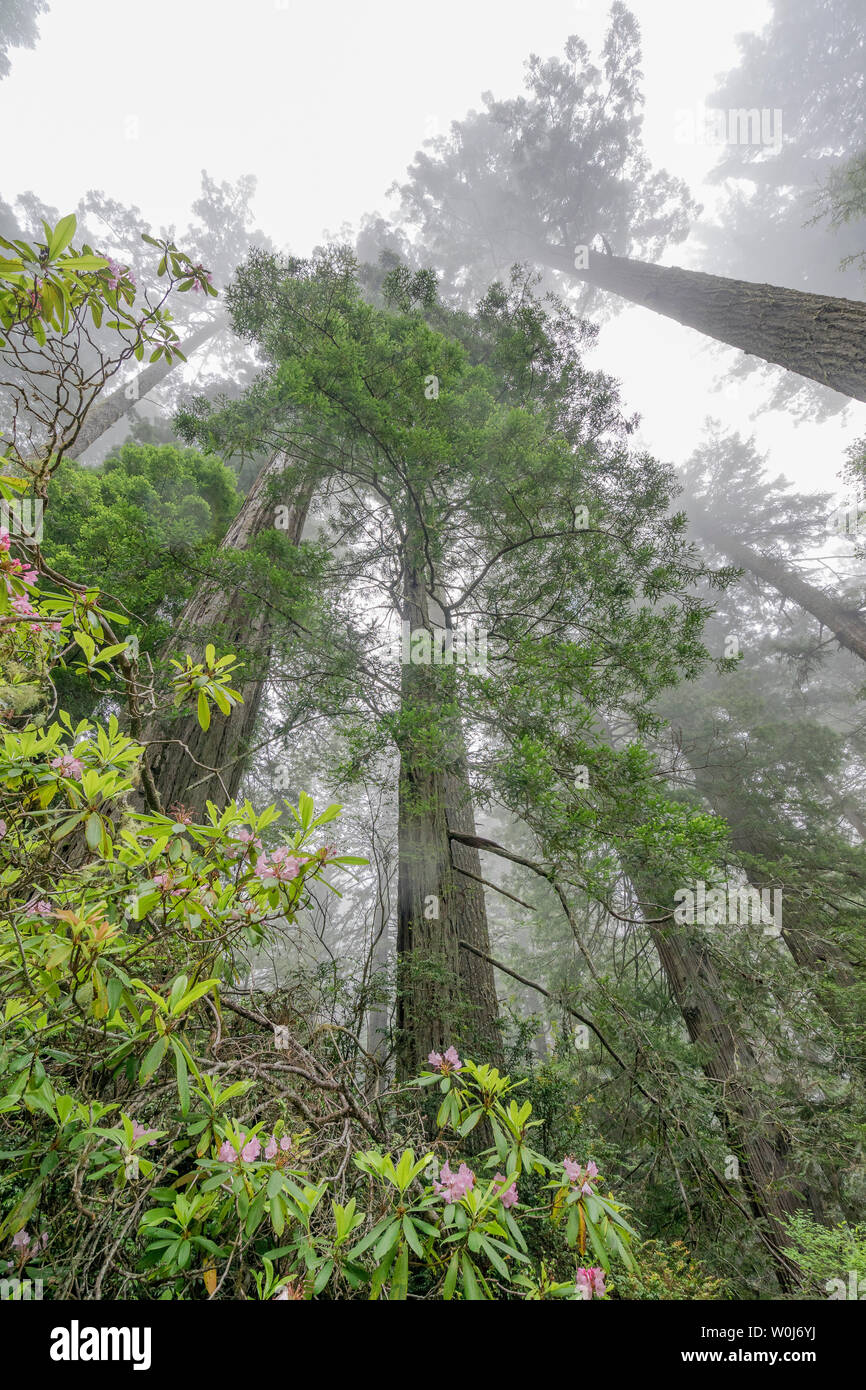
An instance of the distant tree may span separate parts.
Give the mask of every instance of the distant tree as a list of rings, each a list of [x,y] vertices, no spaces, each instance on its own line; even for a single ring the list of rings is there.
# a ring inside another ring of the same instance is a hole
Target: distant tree
[[[8,53],[11,48],[33,48],[39,36],[37,21],[39,15],[46,12],[49,8],[47,0],[2,0],[0,7],[0,79],[7,76],[11,67]]]

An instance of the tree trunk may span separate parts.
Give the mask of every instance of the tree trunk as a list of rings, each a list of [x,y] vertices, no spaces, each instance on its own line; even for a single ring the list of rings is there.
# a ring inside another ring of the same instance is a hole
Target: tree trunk
[[[643,262],[627,258],[590,252],[588,268],[575,269],[571,255],[551,247],[544,259],[553,268],[671,318],[684,325],[859,400],[866,400],[866,303]]]
[[[80,430],[73,442],[64,451],[64,457],[78,459],[105,433],[167,377],[179,361],[176,357],[170,365],[164,358],[144,368],[124,386],[119,387],[95,404],[86,417]],[[181,345],[186,358],[218,333],[224,324],[216,319],[201,326]]]
[[[834,634],[840,644],[866,662],[866,621],[855,611],[846,610],[836,599],[810,584],[776,558],[764,555],[732,536],[714,529],[712,518],[689,501],[686,508],[698,535],[719,549],[738,567],[749,571],[815,617]]]
[[[398,822],[399,849],[397,950],[398,954],[398,1074],[405,1078],[417,1073],[433,1050],[442,1053],[451,1045],[462,1048],[481,1060],[500,1060],[498,1011],[492,967],[486,962],[466,959],[458,944],[461,936],[489,954],[489,944],[482,886],[458,872],[453,859],[448,823],[475,827],[466,777],[465,751],[457,712],[449,698],[448,668],[433,664],[403,663]],[[405,565],[403,619],[411,630],[432,632],[426,583],[419,562],[410,554]],[[462,856],[461,866],[479,874],[477,853]]]
[[[210,640],[225,653],[243,651],[250,654],[241,689],[243,701],[227,718],[214,709],[209,730],[202,730],[194,712],[175,717],[163,713],[151,721],[145,732],[148,763],[165,810],[181,803],[197,820],[203,814],[208,798],[221,808],[236,795],[243,773],[266,681],[271,641],[272,616],[268,605],[259,598],[231,593],[218,580],[204,581],[187,604],[165,653],[197,655]],[[274,524],[274,503],[269,484],[287,468],[285,456],[278,454],[263,468],[222,542],[222,550],[243,550],[255,536]],[[286,534],[297,544],[300,539],[310,502],[309,490],[301,490],[290,507]]]
[[[781,1248],[790,1242],[780,1222],[804,1207],[787,1159],[788,1140],[781,1128],[766,1115],[755,1088],[761,1079],[760,1067],[751,1044],[735,1024],[735,1010],[724,989],[707,945],[701,941],[693,927],[669,922],[648,928],[670,987],[685,1022],[691,1040],[699,1051],[703,1070],[716,1087],[716,1109],[730,1136],[730,1141],[740,1162],[743,1188],[769,1246],[782,1286],[790,1289],[796,1282],[794,1270]],[[627,857],[623,864],[636,889],[642,912],[649,920],[670,909],[674,892],[661,889],[645,865],[635,857]]]

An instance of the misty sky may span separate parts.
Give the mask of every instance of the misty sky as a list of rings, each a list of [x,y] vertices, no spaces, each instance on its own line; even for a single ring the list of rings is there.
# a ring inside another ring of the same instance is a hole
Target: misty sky
[[[278,244],[299,254],[373,210],[389,211],[387,188],[402,176],[418,145],[479,104],[482,90],[504,97],[520,91],[527,55],[560,53],[568,33],[579,32],[594,46],[604,29],[607,4],[593,0],[443,0],[427,5],[398,0],[248,0],[242,7],[224,0],[53,0],[34,51],[13,50],[11,75],[0,84],[0,127],[4,135],[1,192],[8,202],[28,188],[65,213],[89,187],[136,205],[157,225],[185,225],[204,169],[218,181],[252,172],[257,178],[256,221]],[[622,379],[626,407],[643,415],[640,443],[661,457],[680,463],[700,441],[705,417],[714,413],[729,427],[755,433],[773,472],[784,472],[802,488],[836,489],[845,446],[866,432],[866,405],[852,401],[844,417],[815,425],[761,410],[767,391],[756,382],[713,393],[723,356],[709,340],[649,311],[628,307],[604,329],[593,362]],[[710,213],[715,191],[700,184],[719,151],[677,140],[676,112],[705,101],[716,76],[736,63],[735,34],[762,25],[769,6],[750,0],[698,5],[692,0],[631,0],[643,31],[647,148],[653,161],[686,178]],[[669,250],[664,260],[710,271],[687,243]]]

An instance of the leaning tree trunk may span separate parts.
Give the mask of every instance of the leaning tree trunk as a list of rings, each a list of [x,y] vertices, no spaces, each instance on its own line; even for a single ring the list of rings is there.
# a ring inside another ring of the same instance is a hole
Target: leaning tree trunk
[[[589,252],[587,268],[575,268],[572,256],[552,247],[544,256],[550,267],[661,314],[716,339],[859,400],[866,400],[866,303],[639,261],[628,258]]]
[[[761,1068],[750,1042],[736,1023],[734,1006],[727,996],[707,943],[700,940],[692,927],[668,922],[647,928],[691,1040],[699,1053],[704,1073],[715,1086],[717,1111],[740,1162],[743,1187],[770,1250],[782,1287],[790,1288],[796,1285],[796,1272],[782,1250],[790,1242],[783,1225],[786,1218],[801,1210],[804,1204],[789,1163],[787,1135],[766,1113],[759,1096]],[[659,917],[673,903],[673,891],[666,892],[654,879],[647,866],[634,856],[626,856],[623,863],[636,891],[645,918]]]
[[[235,652],[248,657],[241,688],[243,702],[226,717],[214,709],[209,730],[202,730],[194,712],[175,717],[162,713],[151,720],[145,732],[148,765],[164,808],[181,805],[199,820],[209,799],[220,808],[235,797],[243,775],[267,676],[273,618],[268,604],[260,596],[232,591],[223,581],[206,579],[188,602],[165,653],[197,655],[210,640],[224,653]],[[222,543],[221,550],[244,550],[256,536],[274,524],[275,505],[270,485],[287,467],[284,455],[276,454],[260,473]],[[300,488],[290,506],[286,535],[298,544],[311,500],[309,489]]]
[[[474,825],[466,777],[465,751],[447,669],[431,663],[402,665],[398,833],[399,841],[397,950],[398,958],[397,1056],[399,1076],[409,1077],[425,1065],[430,1051],[442,1052],[453,1044],[484,1060],[500,1061],[498,1010],[492,968],[486,960],[478,971],[459,945],[461,938],[490,954],[482,886],[459,872],[452,855],[449,824]],[[420,564],[411,553],[407,554],[402,618],[412,630],[432,632],[427,587]],[[459,866],[479,877],[477,853]]]
[[[689,517],[699,535],[726,555],[739,568],[747,570],[808,612],[833,633],[840,645],[866,662],[866,621],[855,611],[846,609],[839,601],[804,580],[781,561],[760,553],[728,533],[717,530],[710,516],[691,501],[687,504]]]
[[[64,457],[79,458],[105,433],[167,377],[180,360],[176,356],[170,365],[164,357],[139,371],[126,385],[118,387],[110,394],[97,402],[88,413],[80,429],[71,443],[64,450]],[[216,335],[224,325],[220,320],[212,320],[201,326],[182,345],[183,354],[187,357]]]

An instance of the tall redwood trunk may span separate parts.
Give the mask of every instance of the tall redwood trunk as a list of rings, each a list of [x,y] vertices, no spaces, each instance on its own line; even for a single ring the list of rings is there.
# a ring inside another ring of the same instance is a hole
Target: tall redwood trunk
[[[449,669],[432,663],[402,666],[398,833],[399,841],[397,950],[398,954],[398,1074],[407,1078],[426,1065],[428,1054],[455,1045],[483,1060],[500,1061],[497,1003],[492,968],[487,961],[470,961],[459,946],[460,936],[490,953],[482,886],[456,871],[449,835],[449,823],[474,826],[459,715],[450,698]],[[403,618],[412,631],[431,630],[427,587],[419,561],[410,554],[405,565]],[[477,853],[461,867],[477,866]]]
[[[214,709],[209,730],[202,730],[194,712],[175,717],[165,712],[150,722],[145,732],[148,763],[165,810],[182,803],[197,819],[203,814],[207,799],[221,807],[235,797],[244,772],[267,677],[273,618],[268,604],[254,595],[237,594],[216,580],[203,582],[188,602],[164,655],[199,654],[210,640],[223,652],[246,652],[249,661],[240,689],[244,701],[226,717]],[[277,454],[260,473],[222,543],[222,550],[243,550],[256,536],[274,524],[274,502],[269,484],[287,467],[285,456]],[[310,502],[308,490],[297,493],[289,509],[287,535],[295,544],[299,543]]]
[[[592,252],[586,269],[575,269],[573,256],[551,247],[544,256],[551,267],[673,319],[708,336],[783,367],[858,400],[866,400],[866,302],[855,301]]]

